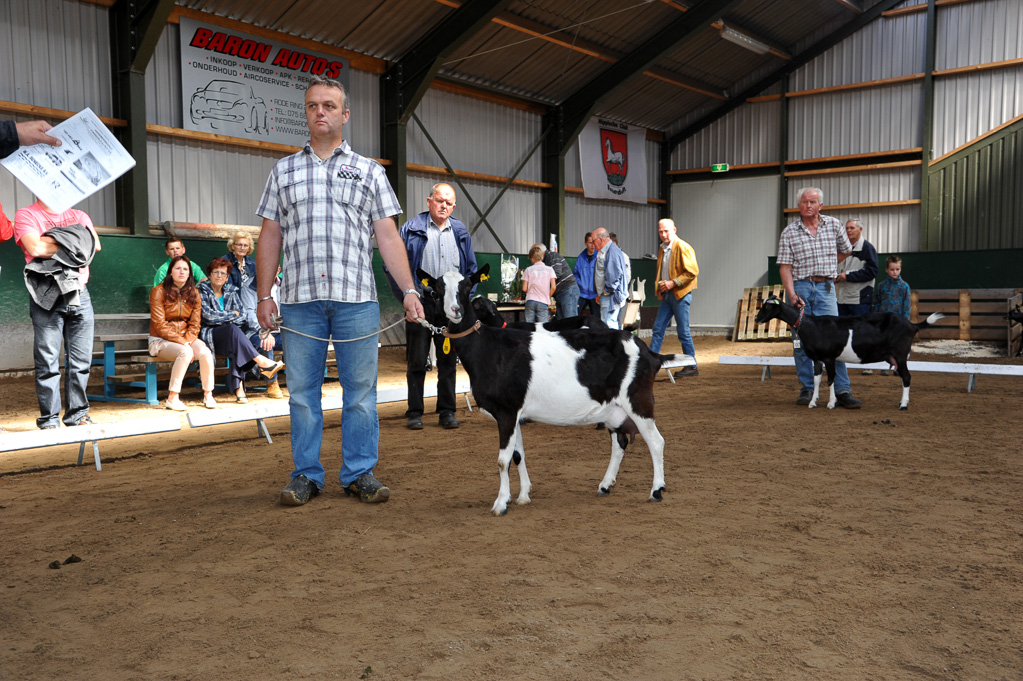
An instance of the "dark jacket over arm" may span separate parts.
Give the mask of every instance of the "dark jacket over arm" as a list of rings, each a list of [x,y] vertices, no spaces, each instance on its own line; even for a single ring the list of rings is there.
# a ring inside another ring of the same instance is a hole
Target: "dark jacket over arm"
[[[16,125],[13,121],[0,121],[0,159],[7,157],[19,148],[19,143]]]

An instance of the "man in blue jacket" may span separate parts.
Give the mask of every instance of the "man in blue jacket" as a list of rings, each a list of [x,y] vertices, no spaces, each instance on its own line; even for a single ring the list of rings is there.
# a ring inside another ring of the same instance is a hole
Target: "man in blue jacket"
[[[594,287],[600,307],[601,319],[612,329],[620,329],[619,312],[627,300],[629,283],[626,255],[613,243],[607,228],[598,228],[592,232],[597,254],[594,277]]]
[[[456,204],[456,196],[452,187],[444,182],[434,185],[427,200],[428,211],[419,214],[401,226],[400,235],[405,244],[413,277],[419,268],[438,279],[448,271],[457,271],[464,276],[476,273],[477,265],[470,235],[464,224],[451,216]],[[408,402],[406,414],[408,428],[414,430],[423,429],[422,415],[424,410],[423,391],[431,337],[436,347],[438,377],[436,409],[439,414],[439,424],[446,429],[458,428],[461,424],[455,417],[456,354],[449,340],[416,323],[406,322],[406,343]],[[434,302],[427,295],[422,300],[426,318],[436,324],[438,316]],[[421,290],[422,282],[416,281],[416,287]]]
[[[586,248],[577,257],[573,270],[580,292],[578,311],[580,315],[589,309],[589,314],[596,317],[600,317],[600,307],[596,300],[597,294],[594,288],[594,273],[597,254],[593,239],[592,232],[587,232],[584,238]]]

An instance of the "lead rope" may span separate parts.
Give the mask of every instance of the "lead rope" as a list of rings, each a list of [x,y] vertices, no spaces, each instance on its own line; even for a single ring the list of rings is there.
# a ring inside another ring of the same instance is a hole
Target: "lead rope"
[[[400,319],[388,326],[373,333],[356,338],[344,339],[322,338],[301,332],[282,325],[282,317],[279,315],[274,315],[271,320],[277,328],[308,338],[324,342],[347,343],[367,339],[378,335],[400,324],[404,319]],[[445,328],[438,328],[421,319],[419,323],[424,326],[429,328],[435,333],[439,333],[443,334]],[[271,330],[261,328],[259,334],[261,340],[263,340],[271,334]]]

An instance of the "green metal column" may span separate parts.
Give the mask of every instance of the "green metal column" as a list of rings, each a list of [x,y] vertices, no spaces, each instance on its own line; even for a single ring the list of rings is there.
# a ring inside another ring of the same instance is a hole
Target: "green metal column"
[[[554,234],[557,239],[560,252],[565,253],[565,196],[566,174],[565,169],[563,111],[561,107],[552,107],[544,117],[543,128],[549,131],[543,142],[542,181],[551,185],[544,193],[542,208],[542,220],[543,238],[545,245],[549,245],[550,235]]]
[[[381,153],[384,158],[392,163],[384,168],[405,215],[409,214],[407,191],[407,119],[403,117],[404,107],[401,85],[402,66],[398,65],[393,69],[381,77]]]
[[[927,11],[922,117],[921,187],[920,246],[922,251],[937,250],[941,247],[941,220],[942,198],[940,191],[931,192],[931,176],[929,164],[933,156],[934,114],[934,92],[933,75],[936,59],[936,39],[937,28],[935,0],[928,0]]]
[[[132,235],[149,235],[148,196],[148,171],[146,117],[145,72],[174,4],[174,0],[117,0],[109,11],[111,52],[113,72],[114,115],[127,121],[127,127],[114,130],[115,134],[137,165],[115,182],[115,198],[118,224],[129,228]]]

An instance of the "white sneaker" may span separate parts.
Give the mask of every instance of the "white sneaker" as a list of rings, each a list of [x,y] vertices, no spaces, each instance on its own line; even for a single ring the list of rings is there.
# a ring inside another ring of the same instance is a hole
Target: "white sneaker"
[[[211,396],[205,397],[203,403],[204,407],[208,409],[218,409],[218,404],[215,399]]]
[[[183,404],[179,398],[173,399],[175,400],[167,399],[165,402],[165,408],[170,410],[179,411],[187,411],[187,407]]]

